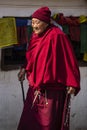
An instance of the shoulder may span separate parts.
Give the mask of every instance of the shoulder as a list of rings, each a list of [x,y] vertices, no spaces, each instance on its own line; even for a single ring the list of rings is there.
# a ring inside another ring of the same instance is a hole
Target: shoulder
[[[54,25],[51,27],[51,30],[49,36],[51,41],[62,41],[60,40],[65,41],[62,43],[69,42],[70,42],[68,37],[61,29]]]
[[[50,35],[55,35],[56,36],[61,35],[65,35],[65,33],[58,27],[54,25],[51,25],[51,28]]]

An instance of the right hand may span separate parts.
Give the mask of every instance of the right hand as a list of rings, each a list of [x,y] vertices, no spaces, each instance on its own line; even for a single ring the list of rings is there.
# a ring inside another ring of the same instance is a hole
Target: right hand
[[[18,74],[18,80],[21,81],[25,80],[25,75],[26,71],[25,73],[25,68],[21,68]]]

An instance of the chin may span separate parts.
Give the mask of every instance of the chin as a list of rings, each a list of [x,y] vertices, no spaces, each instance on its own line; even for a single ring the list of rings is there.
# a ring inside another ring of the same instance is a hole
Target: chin
[[[40,32],[34,32],[34,33],[39,35],[40,34],[42,33]]]

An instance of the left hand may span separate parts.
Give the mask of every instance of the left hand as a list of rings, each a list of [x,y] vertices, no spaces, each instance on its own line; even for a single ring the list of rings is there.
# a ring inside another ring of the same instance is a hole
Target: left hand
[[[75,88],[71,87],[67,87],[67,90],[68,94],[75,94]]]
[[[25,68],[21,68],[18,74],[18,80],[21,81],[25,80],[25,72],[26,74]]]

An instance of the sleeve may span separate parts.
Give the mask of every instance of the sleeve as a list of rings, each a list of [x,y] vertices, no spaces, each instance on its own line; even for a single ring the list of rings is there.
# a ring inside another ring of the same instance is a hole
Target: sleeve
[[[80,88],[80,73],[78,63],[76,58],[74,52],[73,48],[67,36],[63,33],[60,33],[56,34],[56,33],[52,35],[50,39],[47,55],[47,57],[46,61],[44,74],[43,81],[45,84],[48,83],[60,83],[64,85],[64,86],[68,86],[68,87],[70,86],[76,89],[76,95],[79,92]],[[46,54],[46,51],[45,52]]]
[[[59,42],[57,47],[58,57],[56,58],[60,59],[57,61],[60,63],[60,67],[58,64],[58,70],[60,77],[59,76],[60,81],[62,81],[66,86],[70,86],[75,88],[76,90],[76,94],[79,92],[80,88],[80,72],[77,60],[75,56],[75,54],[72,46],[69,40],[67,35],[59,35],[58,38],[58,42]]]

